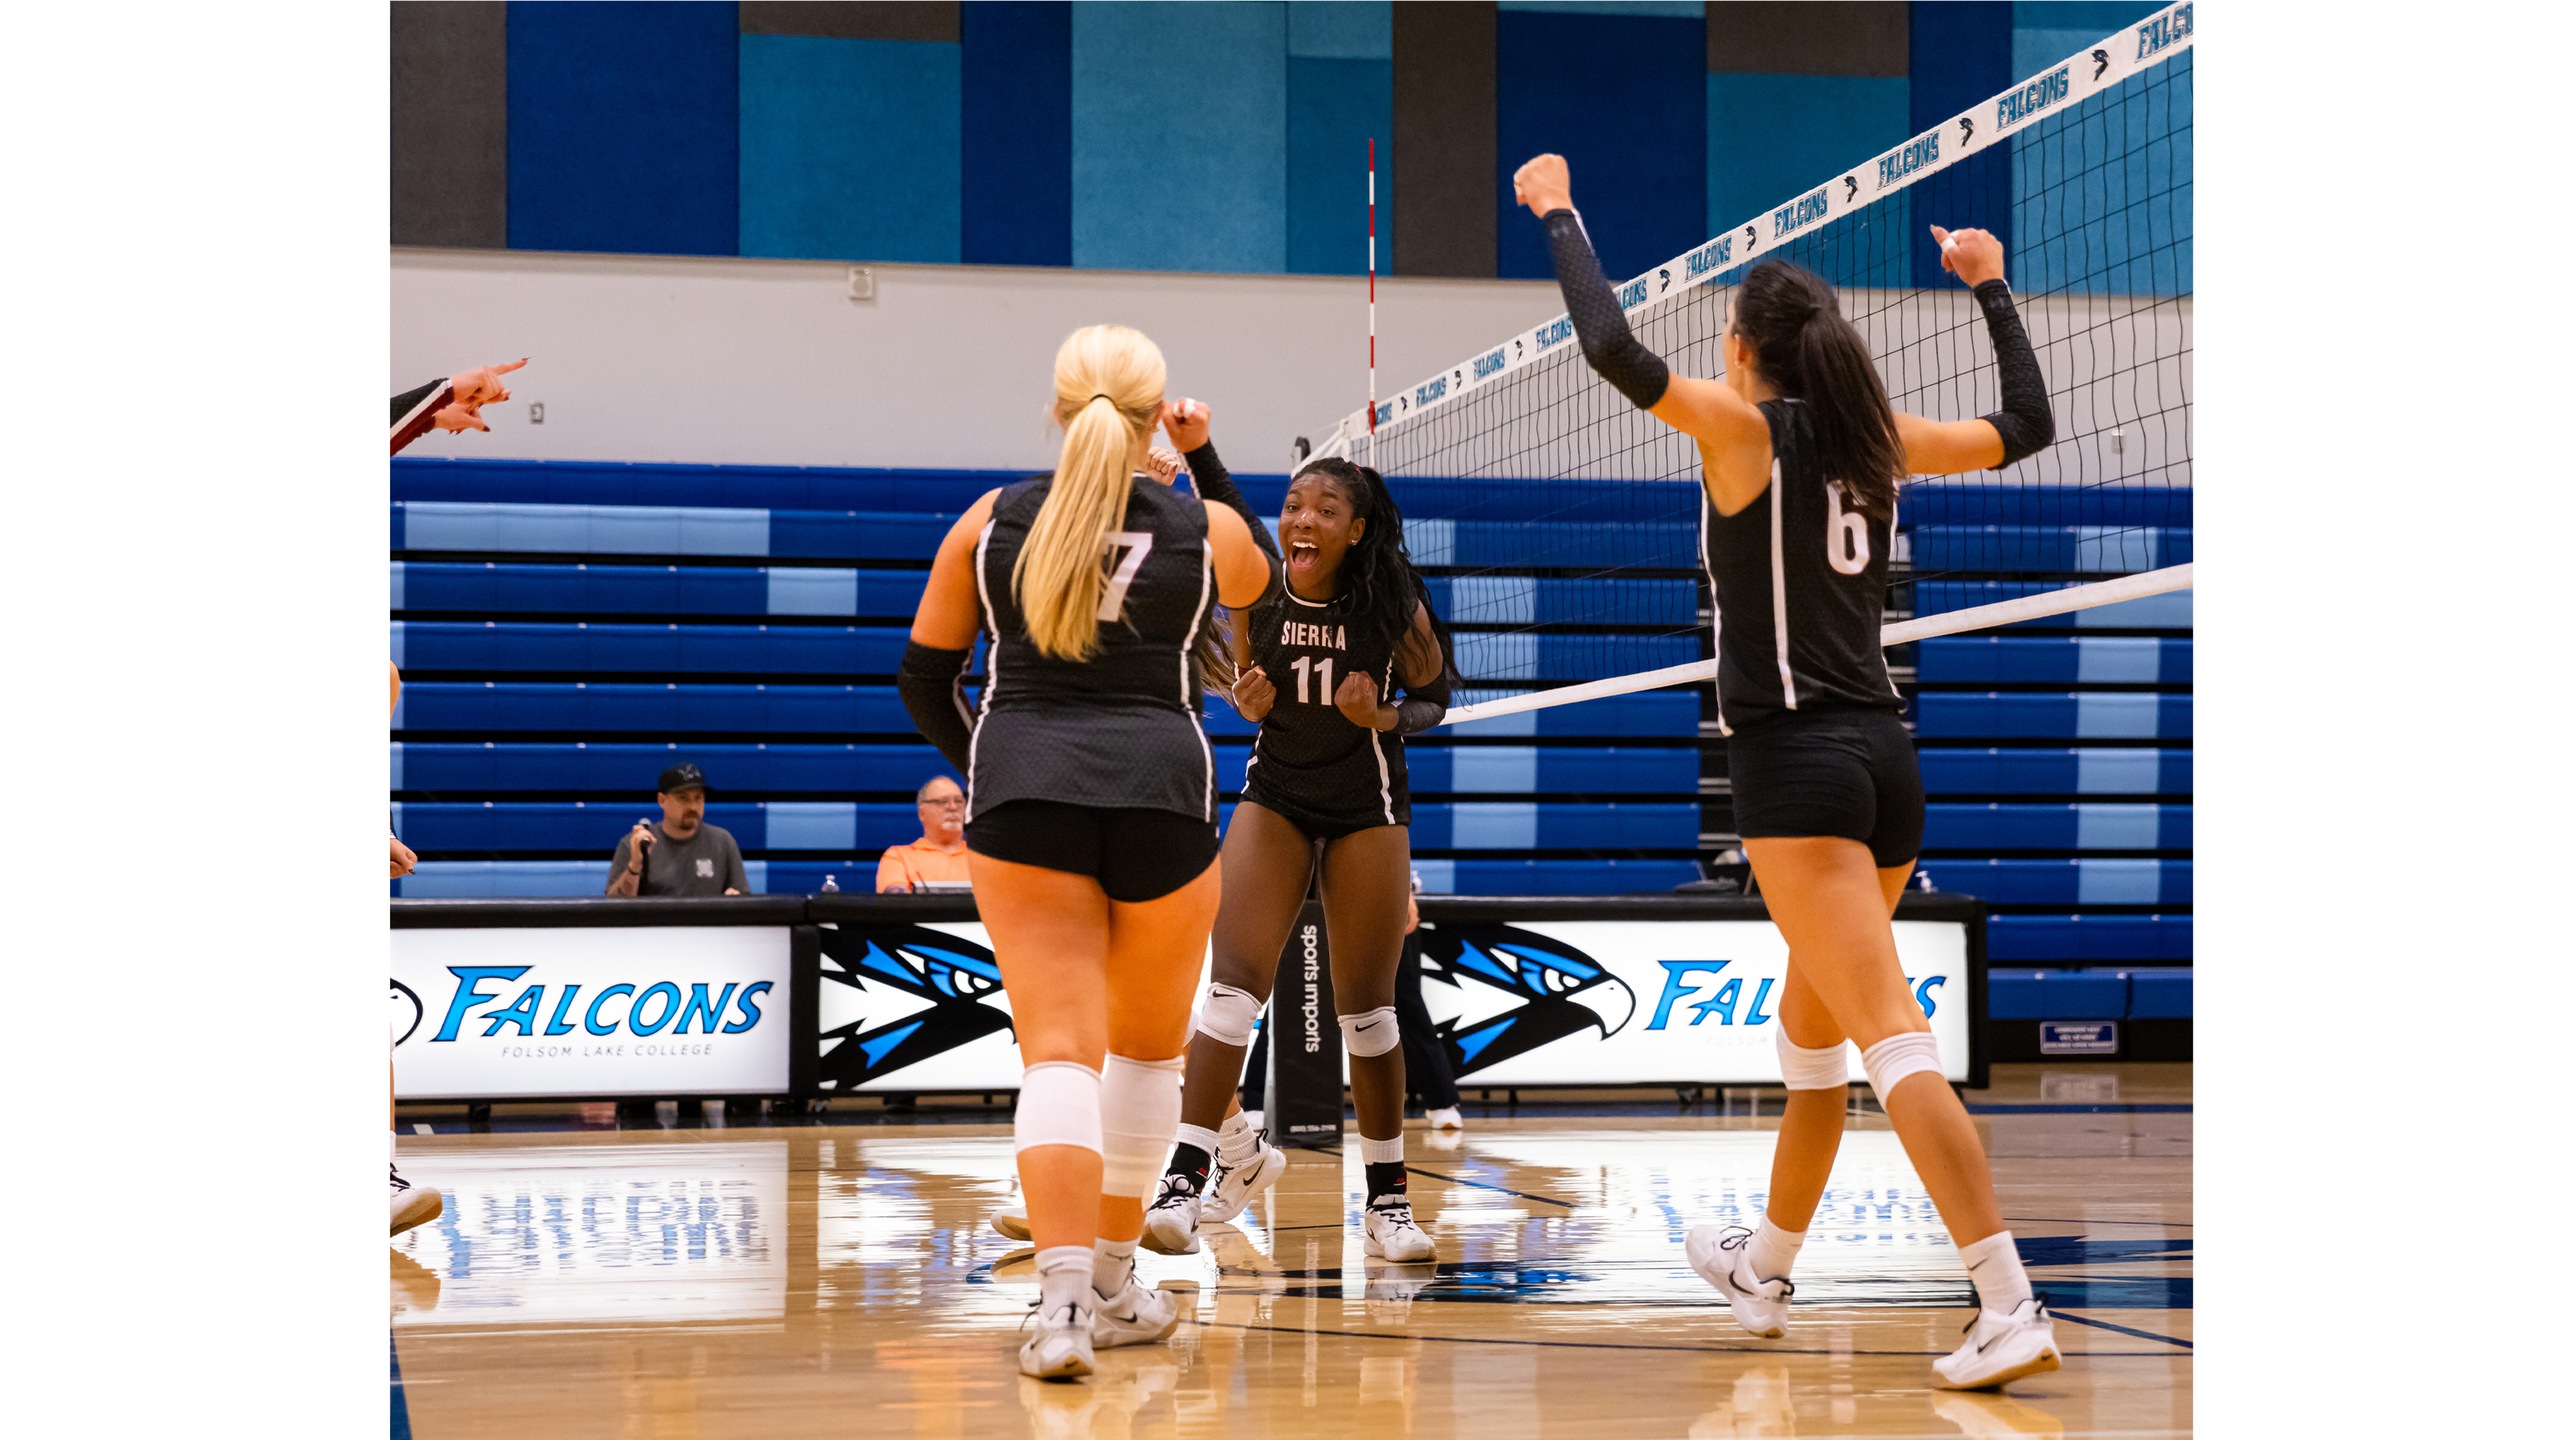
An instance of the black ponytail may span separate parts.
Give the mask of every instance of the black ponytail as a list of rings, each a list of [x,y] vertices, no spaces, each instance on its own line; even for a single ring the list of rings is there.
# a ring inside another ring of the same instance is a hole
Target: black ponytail
[[[1740,286],[1732,308],[1732,328],[1754,351],[1760,372],[1785,396],[1803,401],[1824,479],[1841,482],[1858,509],[1877,515],[1889,511],[1906,464],[1890,403],[1863,338],[1839,310],[1832,288],[1814,274],[1786,261],[1771,259],[1755,264]]]
[[[1335,581],[1335,600],[1342,605],[1350,625],[1383,642],[1391,654],[1400,647],[1417,607],[1428,617],[1435,642],[1440,646],[1443,683],[1457,683],[1454,641],[1439,616],[1407,550],[1400,508],[1378,472],[1343,459],[1329,457],[1308,462],[1297,475],[1319,474],[1344,489],[1355,516],[1366,522],[1363,534],[1345,555]]]

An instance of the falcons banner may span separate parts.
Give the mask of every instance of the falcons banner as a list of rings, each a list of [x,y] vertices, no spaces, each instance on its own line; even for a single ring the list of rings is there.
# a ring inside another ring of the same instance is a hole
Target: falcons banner
[[[1618,1084],[1776,1084],[1779,1080],[1774,1039],[1789,952],[1772,922],[1738,919],[1554,920],[1495,923],[1426,923],[1418,933],[1426,1003],[1463,1086]],[[846,924],[823,932],[819,987],[820,1091],[1012,1090],[1022,1074],[1002,978],[979,924]],[[1938,1039],[1945,1072],[1961,1083],[1971,1065],[1967,928],[1961,921],[1902,921],[1893,926],[1906,980]]]

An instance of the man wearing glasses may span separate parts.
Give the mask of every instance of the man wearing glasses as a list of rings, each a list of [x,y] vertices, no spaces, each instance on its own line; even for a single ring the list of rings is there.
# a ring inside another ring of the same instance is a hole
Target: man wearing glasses
[[[918,791],[917,808],[923,831],[919,841],[889,848],[879,861],[875,889],[879,893],[914,893],[925,885],[965,885],[969,883],[968,852],[963,832],[966,799],[961,786],[949,777],[935,776]]]

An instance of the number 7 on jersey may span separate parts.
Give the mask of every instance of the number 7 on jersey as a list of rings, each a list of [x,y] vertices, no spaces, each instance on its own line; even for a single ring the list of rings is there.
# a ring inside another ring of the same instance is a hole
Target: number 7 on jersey
[[[1154,537],[1151,532],[1118,531],[1108,534],[1108,544],[1124,551],[1109,577],[1097,614],[1099,621],[1116,622],[1121,619],[1126,594],[1153,545]]]

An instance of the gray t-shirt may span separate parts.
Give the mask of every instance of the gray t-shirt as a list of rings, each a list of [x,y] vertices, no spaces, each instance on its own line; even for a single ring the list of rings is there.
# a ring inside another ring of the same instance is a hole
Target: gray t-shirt
[[[733,887],[742,894],[752,893],[740,851],[731,833],[715,824],[702,823],[691,836],[679,840],[666,835],[658,821],[648,825],[657,838],[650,848],[638,891],[641,896],[720,896]],[[630,865],[631,835],[626,832],[616,847],[607,886]]]

